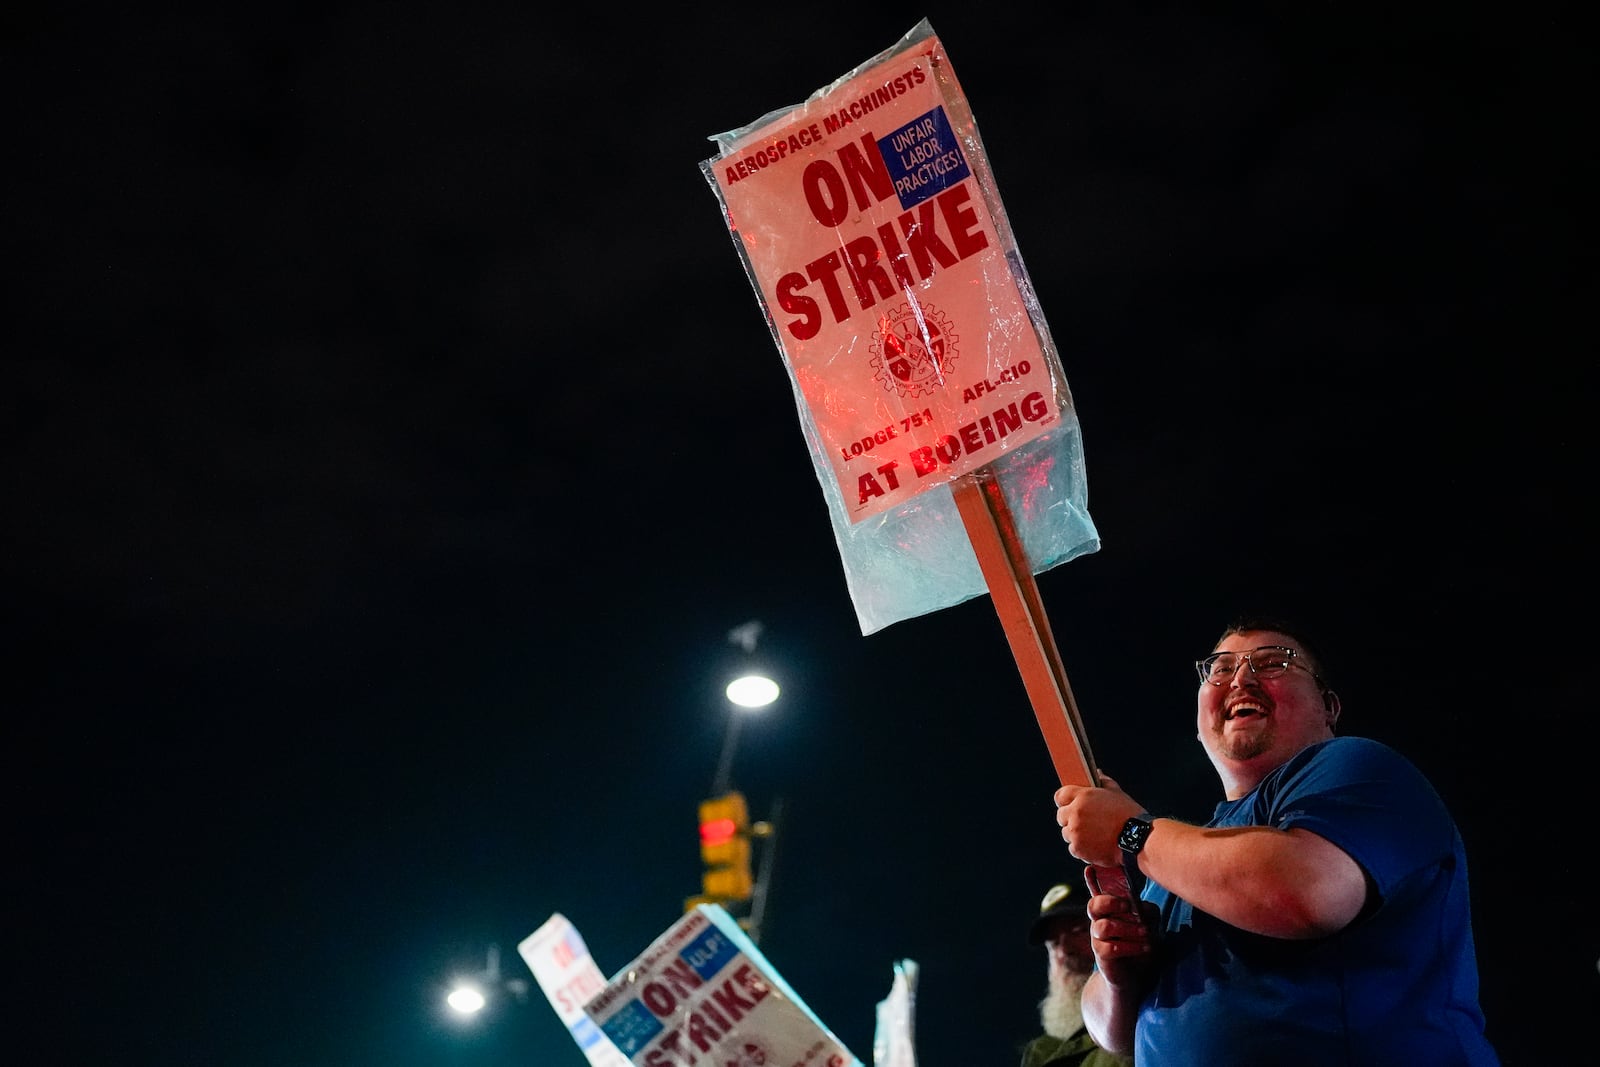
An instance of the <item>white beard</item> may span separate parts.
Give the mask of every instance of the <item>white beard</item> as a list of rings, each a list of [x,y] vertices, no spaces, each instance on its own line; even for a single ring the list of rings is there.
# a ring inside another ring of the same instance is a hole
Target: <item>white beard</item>
[[[1039,1010],[1043,1031],[1050,1036],[1063,1039],[1072,1037],[1083,1028],[1081,997],[1088,975],[1065,973],[1057,977],[1056,973],[1050,976],[1050,988],[1045,998],[1040,1002]]]

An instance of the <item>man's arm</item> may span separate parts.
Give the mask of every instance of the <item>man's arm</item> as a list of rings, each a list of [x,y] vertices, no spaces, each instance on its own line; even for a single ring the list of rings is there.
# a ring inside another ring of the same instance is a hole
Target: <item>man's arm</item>
[[[1115,891],[1095,893],[1086,905],[1091,921],[1091,945],[1096,958],[1096,969],[1086,982],[1080,1002],[1086,1028],[1095,1042],[1108,1051],[1128,1055],[1133,1054],[1136,1025],[1141,1004],[1155,976],[1154,944],[1160,916],[1153,905],[1139,903],[1143,921],[1134,918],[1135,902],[1125,895],[1125,883]]]
[[[1349,855],[1323,837],[1304,829],[1281,830],[1264,826],[1207,828],[1158,817],[1137,858],[1140,871],[1195,907],[1241,929],[1268,936],[1292,939],[1311,939],[1341,930],[1359,914],[1369,892],[1366,874]],[[1106,778],[1108,788],[1066,785],[1056,790],[1057,821],[1073,855],[1095,866],[1115,867],[1123,861],[1116,838],[1124,822],[1142,808]]]
[[[1301,829],[1280,830],[1270,827],[1203,828],[1164,818],[1154,820],[1152,830],[1137,858],[1140,871],[1197,908],[1243,930],[1277,938],[1309,940],[1342,930],[1359,914],[1367,898],[1368,882],[1360,866],[1344,851],[1317,834]]]

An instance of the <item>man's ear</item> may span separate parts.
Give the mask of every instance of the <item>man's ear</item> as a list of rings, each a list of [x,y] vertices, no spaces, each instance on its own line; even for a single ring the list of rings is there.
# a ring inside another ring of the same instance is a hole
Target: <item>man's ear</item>
[[[1323,691],[1323,700],[1325,708],[1325,720],[1330,730],[1335,728],[1342,709],[1341,700],[1336,692],[1330,688]]]

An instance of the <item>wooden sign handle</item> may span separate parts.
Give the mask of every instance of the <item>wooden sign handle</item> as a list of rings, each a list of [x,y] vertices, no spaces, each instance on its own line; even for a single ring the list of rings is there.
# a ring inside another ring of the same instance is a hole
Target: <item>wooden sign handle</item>
[[[952,484],[953,495],[995,606],[1061,783],[1096,786],[1100,783],[1084,727],[1060,658],[1034,578],[1006,501],[993,471],[986,467],[957,478]]]

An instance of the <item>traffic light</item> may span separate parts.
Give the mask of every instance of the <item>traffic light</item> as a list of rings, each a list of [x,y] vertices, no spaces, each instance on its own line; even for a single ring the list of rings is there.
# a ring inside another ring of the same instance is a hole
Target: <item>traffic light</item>
[[[740,792],[733,791],[702,801],[699,806],[700,851],[704,867],[702,882],[703,895],[688,902],[690,907],[698,903],[725,903],[749,901],[754,889],[751,867],[751,830],[745,797]]]

